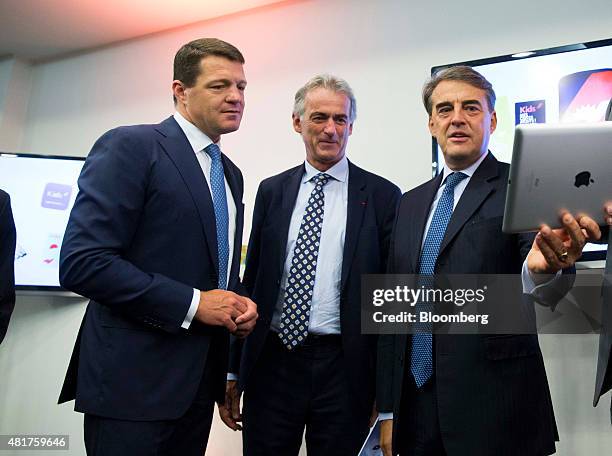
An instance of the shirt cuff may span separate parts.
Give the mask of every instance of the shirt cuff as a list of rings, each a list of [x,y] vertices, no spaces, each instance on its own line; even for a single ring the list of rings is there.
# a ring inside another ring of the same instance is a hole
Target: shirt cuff
[[[385,413],[379,413],[378,416],[378,420],[381,421],[389,420],[393,420],[393,413],[391,412],[387,412]]]
[[[234,373],[227,373],[227,377],[226,380],[229,381],[237,381],[238,379],[238,375]]]
[[[194,288],[192,300],[189,308],[181,327],[188,330],[190,326],[198,308],[200,299],[200,291]]]
[[[523,288],[523,293],[536,296],[538,292],[544,290],[557,282],[557,280],[562,274],[561,270],[557,271],[556,274],[532,274],[527,265],[527,259],[525,259],[523,263],[522,271],[521,275]]]

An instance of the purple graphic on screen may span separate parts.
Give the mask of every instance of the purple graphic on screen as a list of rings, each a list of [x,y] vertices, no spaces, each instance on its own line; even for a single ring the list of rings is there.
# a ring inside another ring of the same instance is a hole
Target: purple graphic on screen
[[[60,210],[67,210],[72,190],[72,186],[54,183],[47,183],[44,190],[42,198],[41,207]]]
[[[532,101],[519,102],[515,104],[515,125],[523,124],[545,123],[546,119],[546,107],[545,100],[536,100]]]

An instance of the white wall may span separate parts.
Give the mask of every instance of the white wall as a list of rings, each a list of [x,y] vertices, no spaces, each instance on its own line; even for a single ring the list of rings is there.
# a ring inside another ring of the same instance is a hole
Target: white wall
[[[422,2],[391,0],[302,0],[264,8],[222,18],[33,67],[29,102],[20,151],[44,154],[86,155],[94,140],[106,130],[120,124],[156,122],[172,113],[170,86],[172,57],[181,44],[198,37],[215,36],[236,44],[246,56],[247,106],[241,130],[223,139],[223,149],[244,170],[246,215],[249,220],[258,181],[303,161],[304,150],[299,137],[291,129],[290,115],[294,91],[314,73],[331,72],[347,79],[357,93],[358,117],[347,155],[362,166],[383,175],[407,190],[430,176],[430,140],[426,128],[426,116],[420,102],[420,88],[434,65],[610,37],[612,10],[609,0],[591,0],[579,3],[568,0],[513,1],[504,3],[481,0]],[[54,404],[83,308],[83,303],[19,296],[14,320],[0,354],[0,433],[52,431],[71,434],[74,448],[81,442],[80,416]],[[597,339],[593,336],[545,336],[542,340],[561,437],[558,455],[603,454],[612,448],[607,397],[598,409],[591,409]],[[211,438],[209,455],[239,455],[239,436],[223,429],[216,423]],[[77,447],[71,454],[82,454],[83,450]]]
[[[0,118],[4,109],[4,103],[6,94],[8,90],[8,86],[11,76],[14,59],[8,57],[0,60]]]
[[[28,62],[15,58],[9,58],[0,61],[0,151],[7,152],[12,152],[18,150],[22,142],[31,84],[31,77],[32,67]]]

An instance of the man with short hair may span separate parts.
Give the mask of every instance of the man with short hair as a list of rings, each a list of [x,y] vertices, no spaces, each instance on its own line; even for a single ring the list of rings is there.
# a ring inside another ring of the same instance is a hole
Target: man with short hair
[[[159,124],[121,127],[109,131],[96,142],[85,163],[79,181],[80,190],[70,217],[61,250],[60,279],[63,287],[90,298],[60,397],[60,403],[76,397],[75,410],[84,412],[85,443],[88,455],[105,456],[202,455],[206,448],[215,400],[223,402],[230,332],[241,337],[251,332],[257,316],[255,304],[242,293],[238,277],[243,221],[243,179],[240,171],[218,148],[221,135],[238,130],[242,116],[246,81],[243,70],[244,58],[237,48],[221,40],[204,38],[185,44],[175,55],[172,87],[176,113]]]
[[[587,239],[597,239],[600,234],[597,224],[587,216],[577,220],[568,212],[562,217],[563,231],[543,226],[535,238],[531,235],[504,234],[501,230],[509,166],[496,160],[488,150],[489,138],[496,128],[495,95],[491,83],[470,67],[460,66],[443,70],[426,83],[423,92],[423,101],[429,115],[429,130],[442,149],[445,163],[443,171],[434,179],[402,195],[390,248],[388,273],[432,275],[437,274],[522,274],[525,291],[543,298],[549,281],[562,269],[570,268],[579,257]],[[435,456],[452,455],[488,456],[542,456],[554,453],[558,435],[540,347],[536,334],[492,335],[460,335],[416,333],[411,335],[381,336],[379,355],[377,406],[382,413],[381,443],[385,455]],[[519,289],[516,300],[522,300]]]
[[[16,231],[10,203],[10,196],[2,190],[0,190],[0,343],[2,342],[8,329],[10,318],[14,308],[15,302],[15,285],[14,268],[16,241]]]
[[[366,437],[373,408],[375,384],[376,336],[361,334],[360,313],[361,275],[383,272],[386,262],[391,226],[400,192],[394,184],[349,162],[344,152],[356,118],[356,98],[347,82],[332,75],[314,76],[296,93],[293,114],[293,129],[302,136],[306,152],[306,162],[263,181],[258,190],[243,282],[259,307],[260,317],[252,335],[232,347],[230,372],[239,374],[238,384],[229,380],[226,408],[220,408],[222,419],[233,429],[238,429],[240,392],[244,390],[244,455],[295,455],[299,452],[304,432],[308,455],[355,456]]]

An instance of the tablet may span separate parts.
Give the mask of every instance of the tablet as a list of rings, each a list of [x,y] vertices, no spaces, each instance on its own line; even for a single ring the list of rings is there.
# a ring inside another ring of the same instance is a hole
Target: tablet
[[[513,153],[508,183],[503,224],[503,231],[507,233],[534,231],[545,223],[554,228],[560,227],[559,215],[566,209],[575,215],[586,214],[599,223],[603,223],[603,208],[607,201],[612,201],[612,121],[586,124],[538,124],[517,126],[515,131]]]

